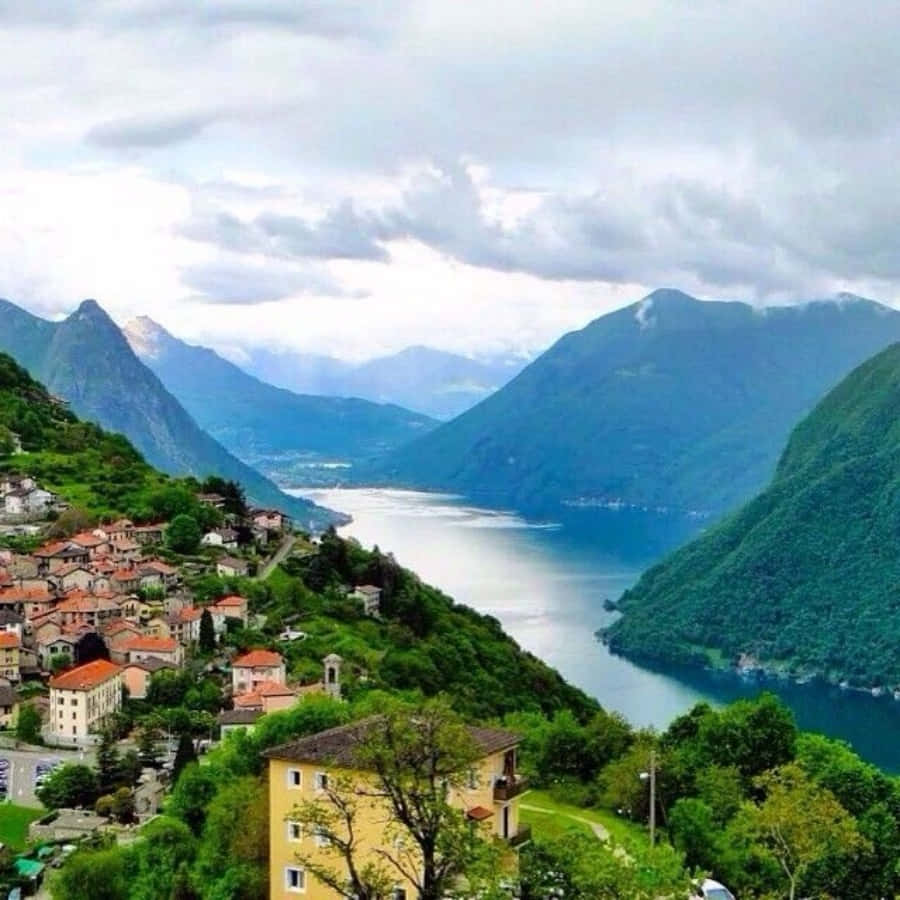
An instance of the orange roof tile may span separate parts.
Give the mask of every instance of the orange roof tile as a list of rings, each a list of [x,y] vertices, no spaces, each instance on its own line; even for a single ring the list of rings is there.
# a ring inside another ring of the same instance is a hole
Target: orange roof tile
[[[139,635],[131,639],[122,645],[122,649],[131,651],[158,652],[174,652],[179,646],[177,640],[172,638],[145,636]]]
[[[213,605],[219,607],[239,607],[247,604],[248,603],[247,599],[237,595],[228,595],[217,600]]]
[[[103,659],[98,659],[64,672],[50,680],[49,684],[51,688],[70,690],[88,690],[94,688],[121,672],[121,667]]]
[[[0,649],[7,649],[16,648],[20,646],[19,636],[15,633],[3,631],[0,634]]]
[[[280,666],[283,662],[283,657],[278,653],[261,649],[257,649],[249,652],[238,658],[233,661],[233,667],[250,668]]]
[[[482,806],[476,806],[466,811],[467,817],[476,821],[482,821],[492,817],[494,812]]]

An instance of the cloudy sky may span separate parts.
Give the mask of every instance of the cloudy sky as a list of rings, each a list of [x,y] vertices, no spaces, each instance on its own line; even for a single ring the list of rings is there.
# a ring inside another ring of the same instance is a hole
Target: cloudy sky
[[[472,354],[539,349],[565,331],[664,284],[708,296],[774,302],[850,290],[893,303],[900,295],[900,259],[895,238],[900,215],[900,6],[893,3],[799,0],[280,0],[0,0],[0,294],[41,314],[61,315],[88,295],[96,298],[119,320],[145,312],[186,338],[233,350],[257,343],[362,358],[420,342]]]

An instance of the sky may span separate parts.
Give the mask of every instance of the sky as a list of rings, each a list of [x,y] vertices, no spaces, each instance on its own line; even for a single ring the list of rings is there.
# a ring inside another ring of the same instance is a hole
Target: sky
[[[0,295],[50,318],[70,312],[83,297],[95,297],[119,322],[146,313],[179,336],[237,354],[256,345],[362,359],[421,343],[468,354],[534,353],[567,331],[664,285],[704,296],[773,304],[849,291],[894,304],[900,284],[896,231],[900,216],[900,4],[823,0],[371,0],[0,0]]]

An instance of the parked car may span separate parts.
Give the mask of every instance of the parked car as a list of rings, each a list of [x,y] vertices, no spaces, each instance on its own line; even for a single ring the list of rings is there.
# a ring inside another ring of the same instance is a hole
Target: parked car
[[[734,896],[723,884],[711,879],[706,879],[701,883],[697,884],[695,890],[695,897],[705,900],[735,900]]]

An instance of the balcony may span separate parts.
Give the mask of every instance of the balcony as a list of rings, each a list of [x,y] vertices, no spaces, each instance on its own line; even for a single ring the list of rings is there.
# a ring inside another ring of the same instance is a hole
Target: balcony
[[[496,779],[493,788],[493,796],[494,802],[506,802],[518,796],[526,790],[528,786],[527,779],[516,776],[501,776]]]
[[[531,841],[532,833],[531,825],[520,823],[517,832],[507,838],[508,843],[512,848],[516,849]]]

